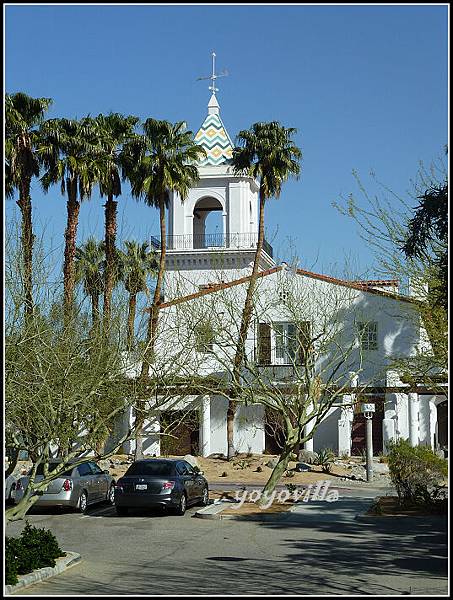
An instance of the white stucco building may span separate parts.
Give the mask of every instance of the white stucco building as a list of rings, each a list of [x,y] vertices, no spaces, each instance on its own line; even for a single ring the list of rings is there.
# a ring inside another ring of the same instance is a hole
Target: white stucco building
[[[331,377],[336,386],[346,385],[346,392],[337,398],[306,447],[315,450],[328,446],[340,454],[360,453],[364,446],[364,419],[350,405],[355,400],[354,387],[368,386],[366,400],[375,403],[374,434],[375,453],[382,452],[388,439],[403,437],[435,447],[446,444],[446,429],[438,430],[438,405],[446,406],[444,396],[407,390],[390,366],[393,358],[413,356],[424,342],[419,318],[410,298],[399,295],[397,281],[349,282],[274,262],[272,247],[265,242],[255,300],[254,316],[246,344],[248,370],[243,377],[267,377],[273,386],[297,380],[303,361],[300,349],[300,324],[309,329],[314,344],[325,344],[317,353],[316,366],[324,381]],[[169,208],[166,271],[155,369],[165,378],[170,374],[229,376],[238,328],[258,238],[258,183],[251,178],[234,174],[230,165],[233,145],[221,119],[217,99],[214,92],[208,106],[208,114],[195,138],[208,153],[199,166],[200,179],[183,203],[176,193],[171,196]],[[174,453],[197,452],[205,456],[227,451],[226,417],[228,397],[207,393],[187,395],[170,399],[147,425],[144,454],[159,456],[165,450],[159,433],[168,416],[189,407],[193,415],[191,428],[176,428],[171,448]],[[238,452],[276,452],[278,439],[275,427],[262,403],[239,407],[235,416],[234,445]],[[214,232],[208,223],[217,214],[217,228]],[[153,238],[154,247],[159,248],[159,239]],[[131,366],[131,375],[140,367]]]

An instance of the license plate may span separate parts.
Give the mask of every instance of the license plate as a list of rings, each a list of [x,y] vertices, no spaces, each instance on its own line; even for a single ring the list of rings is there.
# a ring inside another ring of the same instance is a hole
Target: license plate
[[[146,490],[147,488],[147,484],[136,484],[135,487],[136,490]]]

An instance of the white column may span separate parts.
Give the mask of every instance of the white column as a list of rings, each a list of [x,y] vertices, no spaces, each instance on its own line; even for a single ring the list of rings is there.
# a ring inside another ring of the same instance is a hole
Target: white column
[[[304,431],[304,435],[306,435],[310,433],[313,429],[315,420],[313,418],[312,420],[308,422],[305,426]],[[314,447],[314,443],[313,436],[312,438],[306,441],[304,445],[304,450],[308,450],[313,452]],[[312,412],[313,408],[313,404],[309,404],[307,411],[309,415]]]
[[[393,418],[395,422],[395,439],[409,439],[409,433],[408,404],[407,394],[402,391],[401,393],[390,393],[386,394],[386,407],[388,402],[390,402],[394,413]],[[395,371],[387,371],[387,387],[400,387],[404,385],[401,381],[397,372]],[[386,412],[385,417],[390,418],[390,410]]]
[[[353,410],[350,406],[341,407],[341,413],[338,422],[338,455],[340,456],[345,454],[350,457],[351,451],[351,423],[350,414]],[[350,396],[346,394],[343,398],[343,404],[350,404]]]
[[[202,403],[200,409],[200,417],[201,449],[201,453],[203,457],[208,457],[211,453],[211,430],[210,407],[210,396],[203,396]]]
[[[419,442],[419,402],[417,393],[409,393],[408,396],[409,420],[409,441],[412,446],[417,446]]]
[[[343,395],[342,400],[343,407],[341,409],[340,417],[338,421],[338,455],[346,454],[350,457],[351,452],[352,438],[351,439],[353,415],[353,407],[356,401],[356,394],[354,393]],[[358,375],[354,372],[349,372],[350,386],[355,389],[358,385]]]
[[[225,247],[229,247],[229,241],[227,237],[228,233],[229,233],[228,229],[227,216],[228,216],[227,212],[223,211],[222,214],[222,220],[223,234],[225,242]]]
[[[161,440],[160,431],[160,418],[158,415],[154,415],[149,418],[145,420],[143,430],[143,452],[144,456],[160,456],[160,438]]]
[[[383,433],[383,450],[384,454],[388,454],[388,441],[395,441],[395,420],[392,418],[384,418],[382,423]]]

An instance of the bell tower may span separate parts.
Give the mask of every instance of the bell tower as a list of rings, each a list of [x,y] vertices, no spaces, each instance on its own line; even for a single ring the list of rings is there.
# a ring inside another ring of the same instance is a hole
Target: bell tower
[[[168,301],[179,296],[193,293],[210,283],[226,282],[245,276],[251,272],[258,239],[258,183],[251,177],[235,174],[232,167],[233,144],[220,116],[220,108],[216,96],[214,64],[213,63],[212,93],[208,106],[208,113],[194,140],[205,149],[206,155],[198,162],[199,180],[183,202],[177,193],[173,193],[170,198],[168,214],[168,230],[164,300]],[[260,268],[265,269],[275,266],[272,248],[265,240]],[[210,231],[207,225],[211,213],[218,213],[216,220],[218,224],[216,231]],[[153,246],[160,247],[159,240],[153,239]]]

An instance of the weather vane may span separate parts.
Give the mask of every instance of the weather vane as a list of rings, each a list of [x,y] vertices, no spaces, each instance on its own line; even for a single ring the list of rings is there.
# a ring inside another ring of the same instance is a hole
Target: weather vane
[[[229,72],[225,69],[221,73],[216,75],[215,70],[215,60],[216,56],[215,52],[212,52],[212,75],[205,77],[201,77],[197,78],[197,82],[199,80],[205,80],[209,79],[212,81],[212,85],[209,86],[209,91],[210,89],[215,96],[216,91],[220,91],[216,88],[215,83],[216,79],[220,77],[228,76]]]

